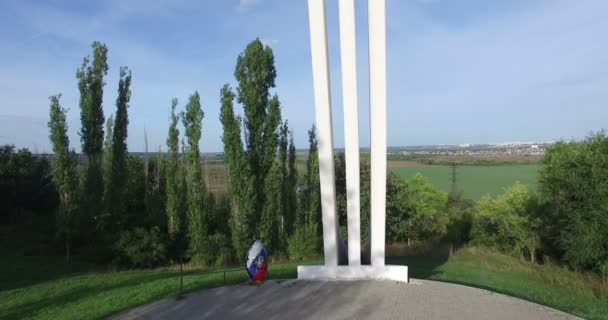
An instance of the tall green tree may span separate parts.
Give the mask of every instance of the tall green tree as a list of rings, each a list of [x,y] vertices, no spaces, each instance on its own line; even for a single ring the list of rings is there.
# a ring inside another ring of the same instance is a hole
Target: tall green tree
[[[77,158],[75,152],[69,148],[69,138],[67,134],[68,129],[66,121],[66,109],[62,108],[59,101],[61,95],[50,96],[50,118],[48,125],[50,132],[50,138],[54,154],[52,166],[53,181],[60,195],[60,205],[57,214],[58,233],[64,239],[66,259],[69,263],[71,254],[71,243],[72,237],[76,230],[75,217],[78,211],[78,185]]]
[[[232,195],[240,191],[240,195],[233,198],[233,224],[235,228],[233,232],[233,241],[238,256],[244,255],[246,248],[259,233],[259,229],[248,227],[243,228],[236,225],[244,222],[253,226],[255,221],[259,219],[266,203],[265,185],[268,174],[275,160],[278,140],[278,129],[281,123],[280,103],[276,95],[271,97],[269,90],[275,86],[276,71],[274,64],[274,56],[271,48],[263,45],[261,40],[257,39],[247,45],[244,52],[239,55],[234,75],[238,83],[236,96],[227,84],[221,89],[222,111],[220,116],[224,129],[224,149],[228,165],[230,187]],[[244,109],[244,119],[235,116],[233,100],[235,96]],[[245,146],[241,140],[241,120],[243,124]]]
[[[280,254],[283,250],[286,243],[286,235],[282,227],[284,220],[282,207],[283,203],[282,190],[283,185],[282,166],[280,160],[276,160],[270,171],[265,184],[267,196],[265,205],[261,215],[260,228],[260,238],[269,252],[275,255]]]
[[[344,152],[339,152],[334,156],[335,180],[336,204],[337,215],[338,214],[339,223],[343,238],[347,240],[347,201],[346,178],[346,165],[345,156]]]
[[[104,154],[104,163],[103,167],[104,177],[104,199],[107,199],[108,195],[107,194],[108,190],[110,190],[111,177],[112,157],[112,143],[114,120],[113,115],[110,115],[106,122],[106,136],[104,142],[104,146],[103,150]]]
[[[187,142],[187,148],[186,152],[189,166],[188,171],[188,231],[189,247],[193,255],[203,255],[205,247],[205,242],[209,234],[209,214],[206,209],[206,190],[203,181],[201,161],[199,146],[201,136],[202,122],[204,114],[201,108],[199,92],[195,92],[190,98],[185,111],[180,115],[185,129],[185,134]]]
[[[320,190],[319,172],[318,151],[318,143],[316,137],[316,128],[314,124],[308,132],[309,138],[309,148],[308,157],[306,165],[306,172],[300,194],[298,208],[299,212],[296,218],[296,229],[302,230],[306,230],[307,237],[311,237],[317,239],[317,248],[320,243],[319,233],[321,230],[321,213]],[[297,233],[302,231],[295,230]]]
[[[115,121],[113,128],[110,177],[109,190],[106,191],[106,207],[113,219],[114,223],[123,224],[128,220],[126,203],[128,199],[124,198],[128,195],[127,182],[128,175],[127,168],[127,162],[128,152],[126,140],[128,133],[128,110],[131,93],[130,87],[131,83],[131,73],[127,67],[121,67],[120,72],[120,77],[118,89],[118,96],[116,102],[117,107]]]
[[[297,212],[297,193],[298,173],[296,163],[297,160],[296,155],[296,150],[293,138],[293,134],[290,132],[289,146],[287,164],[288,162],[288,171],[285,184],[286,202],[285,215],[286,223],[286,231],[289,236],[294,232],[295,226],[295,220]]]
[[[306,189],[309,194],[308,199],[308,203],[307,224],[313,227],[318,233],[321,229],[321,225],[322,221],[321,216],[320,181],[319,171],[318,142],[316,136],[316,128],[314,125],[309,132],[309,154],[307,164]]]
[[[543,158],[540,174],[540,195],[548,210],[543,222],[544,232],[550,240],[552,246],[556,248],[556,253],[573,266],[580,268],[595,268],[601,270],[608,267],[608,208],[608,142],[608,138],[605,131],[589,135],[583,142],[559,142],[549,148]]]
[[[147,223],[148,227],[158,226],[160,230],[163,234],[168,234],[168,222],[166,210],[166,192],[167,180],[165,175],[167,163],[163,158],[163,154],[159,151],[155,156],[146,159],[144,165],[144,169],[146,173],[144,176],[145,180],[145,199],[144,199]]]
[[[166,177],[167,181],[166,186],[166,211],[168,223],[168,232],[170,240],[175,240],[176,238],[181,232],[182,221],[180,221],[180,196],[181,174],[179,168],[179,130],[177,126],[179,120],[179,116],[176,112],[178,101],[175,97],[172,101],[169,131],[166,143],[168,148],[168,157],[166,169]]]
[[[235,95],[227,84],[221,89],[221,108],[220,117],[223,127],[222,141],[224,145],[225,158],[229,179],[229,190],[231,205],[231,212],[230,223],[232,231],[232,242],[238,258],[243,258],[248,247],[256,235],[255,220],[255,200],[253,196],[255,192],[254,180],[249,168],[246,157],[241,138],[241,118],[235,115],[233,105]]]
[[[81,66],[76,73],[80,95],[80,100],[79,102],[81,114],[80,116],[82,125],[80,133],[82,148],[82,152],[87,156],[87,168],[84,185],[84,194],[86,206],[86,212],[95,216],[100,215],[100,208],[99,204],[102,203],[103,191],[103,184],[102,159],[104,131],[103,125],[105,120],[102,107],[104,80],[108,70],[107,59],[107,47],[102,43],[96,41],[91,44],[93,51],[93,58],[91,62],[88,55],[85,57]]]
[[[366,248],[371,245],[370,235],[371,231],[370,227],[371,211],[371,176],[369,159],[361,158],[360,173],[360,200],[361,238],[362,248]],[[387,220],[389,219],[387,215]]]
[[[289,186],[288,181],[289,177],[288,158],[289,134],[289,130],[287,120],[279,128],[278,156],[279,176],[279,190],[278,194],[271,195],[270,193],[266,192],[266,197],[277,196],[280,198],[280,210],[278,213],[278,232],[280,240],[283,244],[286,240],[289,227]]]

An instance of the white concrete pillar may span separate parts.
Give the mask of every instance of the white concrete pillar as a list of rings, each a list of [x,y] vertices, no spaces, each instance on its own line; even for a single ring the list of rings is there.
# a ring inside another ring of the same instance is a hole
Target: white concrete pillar
[[[387,127],[386,102],[387,93],[386,88],[386,33],[385,10],[385,0],[368,0],[369,49],[369,96],[370,100],[371,162],[371,262],[373,266],[383,266],[385,263],[386,183],[387,141],[386,143]]]
[[[318,146],[321,195],[322,217],[325,266],[338,266],[338,224],[336,204],[333,146],[332,117],[331,107],[328,56],[325,0],[308,0],[310,36],[311,40],[311,46],[315,108]]]
[[[359,123],[358,112],[356,49],[355,12],[354,0],[339,0],[339,7],[340,36],[341,58],[342,86],[343,103],[346,174],[347,202],[348,240],[348,257],[349,265],[354,266],[361,264],[360,232],[360,201],[359,136],[358,127]]]

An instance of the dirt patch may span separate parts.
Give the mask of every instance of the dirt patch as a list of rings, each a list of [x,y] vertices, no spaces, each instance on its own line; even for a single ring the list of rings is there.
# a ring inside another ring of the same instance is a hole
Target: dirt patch
[[[387,163],[387,167],[389,168],[393,168],[412,167],[416,167],[423,166],[423,165],[419,163],[414,161],[398,160],[388,160]]]

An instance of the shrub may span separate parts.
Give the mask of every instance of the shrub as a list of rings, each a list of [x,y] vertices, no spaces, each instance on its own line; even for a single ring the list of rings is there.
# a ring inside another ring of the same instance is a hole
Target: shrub
[[[207,239],[204,251],[206,256],[203,260],[207,262],[208,265],[214,264],[217,266],[226,266],[233,262],[234,253],[230,237],[220,233],[216,233],[211,236]]]
[[[449,242],[453,244],[464,244],[470,240],[470,236],[472,224],[472,217],[471,208],[465,207],[456,207],[454,208],[450,208],[448,212],[449,216],[449,222],[447,227],[447,231],[444,238]]]
[[[537,200],[534,194],[524,185],[518,182],[494,198],[485,195],[473,210],[473,223],[471,232],[475,242],[507,251],[511,249],[522,255],[528,254],[532,262],[534,262],[541,244],[539,232],[540,220],[537,216]]]
[[[158,227],[154,227],[149,230],[142,228],[136,228],[132,231],[124,231],[120,234],[117,246],[122,258],[122,262],[128,264],[133,267],[154,267],[163,264],[166,260],[166,248],[164,240]]]
[[[317,253],[318,245],[317,247],[318,241],[316,233],[311,227],[302,227],[296,229],[294,233],[288,240],[288,253],[291,259],[300,260],[313,256]]]
[[[585,140],[578,142],[558,142],[550,147],[543,158],[540,172],[539,187],[541,198],[548,208],[543,223],[547,236],[561,258],[577,268],[586,268],[591,269],[608,260],[608,208],[606,200],[608,196],[608,135],[603,131],[589,136]]]

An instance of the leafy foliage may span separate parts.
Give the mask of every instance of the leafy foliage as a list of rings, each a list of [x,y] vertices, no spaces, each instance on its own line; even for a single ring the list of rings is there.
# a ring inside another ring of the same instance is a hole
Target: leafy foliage
[[[71,239],[76,230],[75,220],[74,217],[78,211],[78,195],[77,190],[78,186],[77,161],[75,153],[69,146],[69,138],[67,134],[66,111],[59,103],[60,95],[50,97],[50,119],[48,124],[50,131],[50,138],[55,155],[52,168],[53,177],[53,181],[60,195],[60,206],[58,210],[57,219],[58,231],[61,237],[65,239],[66,260],[70,261],[70,255]]]
[[[260,237],[268,253],[275,255],[279,255],[283,248],[282,247],[286,239],[286,235],[281,233],[280,227],[283,220],[282,211],[282,184],[281,165],[280,161],[276,161],[274,166],[272,167],[265,184],[266,188],[266,200],[261,217],[260,228]]]
[[[26,212],[31,212],[43,218],[48,218],[57,206],[59,199],[57,192],[52,180],[51,167],[47,158],[32,154],[28,149],[23,149],[15,150],[14,145],[4,145],[0,147],[0,225],[5,224],[15,224],[26,223],[24,220]]]
[[[131,266],[141,268],[148,268],[158,266],[166,261],[166,253],[167,251],[163,237],[158,227],[154,227],[149,230],[142,228],[136,228],[132,231],[125,231],[121,233],[117,243],[117,247],[122,256],[123,260]]]
[[[233,242],[238,256],[244,256],[246,249],[254,239],[261,231],[254,228],[256,221],[260,221],[266,200],[265,185],[269,172],[275,161],[278,141],[278,129],[281,123],[280,103],[276,95],[270,98],[269,89],[275,86],[276,71],[274,65],[274,56],[271,48],[263,45],[260,40],[256,39],[248,45],[238,57],[234,75],[238,83],[236,96],[227,84],[221,89],[221,99],[222,105],[220,117],[224,131],[222,138],[227,161],[229,180],[229,189],[233,197],[232,210]],[[243,106],[244,118],[234,116],[234,97]],[[243,129],[245,144],[241,139],[241,122],[243,122]],[[262,226],[267,222],[261,221]]]
[[[101,205],[104,192],[102,166],[101,161],[104,133],[104,117],[102,105],[103,95],[103,88],[105,84],[104,77],[107,73],[108,68],[107,61],[107,50],[106,45],[96,41],[91,44],[93,51],[93,61],[89,61],[89,56],[85,57],[81,66],[76,73],[80,95],[81,127],[80,135],[83,153],[87,156],[88,163],[84,185],[85,207],[85,212],[98,220],[102,229],[112,222],[109,216],[101,216]]]
[[[608,138],[603,131],[591,135],[581,142],[559,142],[548,149],[542,161],[542,167],[540,177],[540,191],[542,199],[547,207],[547,215],[544,221],[547,225],[546,233],[553,245],[559,249],[558,254],[562,254],[564,259],[574,266],[588,268],[599,268],[608,261],[608,193]]]
[[[391,173],[387,177],[387,206],[386,210],[387,220],[387,240],[394,242],[400,242],[414,240],[425,240],[444,236],[446,234],[449,220],[446,210],[447,206],[448,197],[447,193],[439,191],[435,188],[421,175],[417,175],[409,181],[403,181],[397,174]]]
[[[412,180],[408,181],[408,187],[409,191],[407,194],[406,200],[411,211],[408,221],[408,237],[416,240],[429,238],[439,236],[443,236],[446,232],[449,219],[445,209],[447,205],[448,197],[447,193],[439,191],[432,186],[424,176],[418,174]]]
[[[240,118],[235,116],[233,106],[234,98],[234,94],[228,85],[224,85],[221,91],[221,108],[220,117],[223,127],[222,141],[224,145],[225,160],[229,177],[229,191],[231,199],[231,212],[230,222],[232,233],[232,239],[235,250],[238,257],[244,257],[248,247],[255,236],[255,230],[253,226],[255,222],[255,200],[253,196],[255,190],[252,177],[250,170],[246,162],[245,154],[241,137],[241,133]]]
[[[185,134],[187,142],[188,174],[187,184],[188,186],[188,212],[187,217],[189,248],[193,256],[202,255],[204,248],[204,244],[209,234],[209,216],[205,209],[206,197],[206,190],[203,183],[201,161],[199,146],[199,142],[201,137],[201,127],[204,114],[201,108],[199,92],[195,92],[189,99],[185,112],[180,115],[185,129]]]
[[[477,242],[506,250],[514,250],[522,255],[526,253],[530,256],[531,262],[535,261],[536,254],[541,245],[539,233],[540,221],[536,214],[537,201],[535,197],[526,186],[519,182],[504,190],[504,193],[494,198],[486,196],[479,201],[473,211],[473,220],[472,231],[473,237]]]
[[[286,233],[291,235],[294,231],[296,222],[296,215],[298,210],[297,205],[298,201],[297,196],[298,173],[296,163],[297,160],[296,155],[296,148],[293,139],[293,133],[290,131],[290,137],[287,162],[287,175],[284,182],[284,196],[286,200],[286,204],[284,208],[285,212],[284,216],[285,216]]]
[[[312,227],[305,227],[298,227],[293,234],[289,237],[288,242],[288,254],[292,259],[301,260],[312,257],[316,255],[318,251],[318,242],[316,229]]]
[[[170,240],[175,240],[182,232],[182,222],[180,219],[180,186],[179,161],[178,157],[179,151],[179,131],[177,127],[179,117],[175,110],[179,101],[175,98],[173,98],[171,108],[170,123],[167,141],[168,155],[166,170],[167,183],[166,190],[166,211],[168,223],[168,232]]]
[[[90,156],[102,153],[104,116],[102,107],[103,93],[103,88],[105,84],[104,77],[107,73],[108,68],[107,61],[107,47],[102,43],[96,41],[91,44],[93,51],[93,59],[92,63],[87,55],[83,60],[82,66],[78,69],[76,75],[78,82],[78,88],[80,92],[80,98],[81,120],[82,125],[80,133],[83,152]]]
[[[163,234],[168,234],[168,222],[167,215],[165,211],[167,178],[166,173],[166,162],[163,158],[162,154],[159,152],[158,154],[150,159],[146,159],[144,166],[144,177],[145,181],[144,192],[145,217],[143,225],[150,227],[154,226],[158,226],[160,230]],[[133,173],[131,167],[129,170],[130,175]]]
[[[131,93],[130,89],[131,81],[131,72],[125,67],[120,68],[120,77],[118,89],[118,97],[116,101],[116,111],[115,122],[112,128],[111,160],[109,170],[109,188],[106,192],[106,208],[115,224],[125,224],[128,219],[126,216],[128,212],[125,203],[130,198],[126,198],[128,189],[127,180],[128,173],[127,170],[127,145],[126,140],[129,120],[128,119],[128,110]],[[143,173],[143,168],[139,172]]]
[[[306,167],[306,174],[304,178],[303,184],[299,193],[300,195],[298,206],[299,213],[296,219],[296,224],[295,233],[305,233],[307,237],[315,240],[315,249],[319,249],[321,242],[320,236],[321,228],[321,213],[320,190],[319,172],[318,151],[318,143],[316,137],[316,129],[314,125],[308,132],[309,138],[309,152]]]

